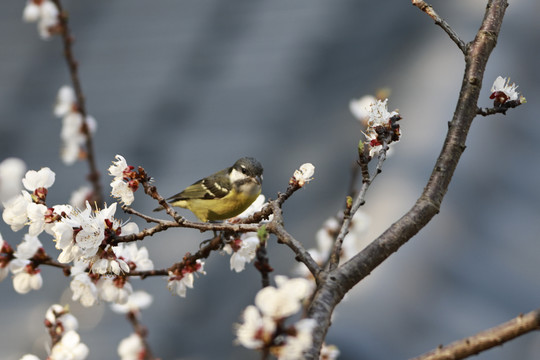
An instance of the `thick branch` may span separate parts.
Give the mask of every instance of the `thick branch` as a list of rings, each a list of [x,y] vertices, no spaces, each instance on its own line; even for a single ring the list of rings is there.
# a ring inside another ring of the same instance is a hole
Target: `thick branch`
[[[540,329],[540,308],[525,314],[521,314],[517,317],[509,321],[492,328],[482,331],[474,335],[450,344],[446,346],[441,346],[427,353],[411,360],[456,360],[463,359],[502,344],[529,332]]]
[[[308,316],[315,319],[319,325],[313,334],[314,347],[308,355],[309,360],[318,358],[318,353],[330,324],[331,315],[334,308],[351,288],[368,275],[379,265],[423,228],[438,212],[461,155],[465,148],[465,143],[469,129],[477,111],[477,104],[487,60],[495,46],[507,5],[507,0],[490,0],[483,21],[474,41],[467,47],[466,64],[460,95],[443,147],[434,167],[430,178],[421,196],[409,211],[362,251],[340,267],[325,276],[326,281],[318,288],[308,312]]]

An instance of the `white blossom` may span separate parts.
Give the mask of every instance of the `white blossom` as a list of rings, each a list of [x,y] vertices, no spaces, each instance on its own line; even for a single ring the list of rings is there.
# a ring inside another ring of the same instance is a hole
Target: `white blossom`
[[[123,156],[117,154],[115,157],[118,160],[114,161],[113,160],[113,165],[112,165],[108,168],[109,174],[110,175],[114,177],[115,179],[124,177],[124,171],[129,168],[128,164]]]
[[[141,355],[145,350],[143,342],[141,338],[138,334],[134,333],[128,337],[123,339],[119,344],[117,350],[118,355],[120,358],[120,360],[138,360],[143,358]]]
[[[0,201],[4,202],[10,199],[19,194],[22,188],[21,180],[26,170],[26,164],[20,159],[11,157],[3,160],[0,164]]]
[[[87,258],[95,255],[104,238],[104,233],[106,225],[104,219],[100,216],[100,212],[93,213],[89,203],[87,203],[87,207],[80,215],[80,221],[81,219],[80,227],[82,228],[75,236],[75,243],[81,250],[83,256]],[[116,205],[115,202],[111,207]]]
[[[237,342],[248,348],[259,349],[268,349],[280,359],[290,360],[295,359],[302,359],[303,352],[310,347],[312,342],[311,333],[316,324],[314,319],[303,319],[290,328],[285,328],[283,320],[301,310],[303,300],[313,292],[313,283],[303,278],[288,279],[284,276],[275,276],[277,287],[268,286],[260,290],[255,297],[255,306],[251,305],[244,310],[243,317],[243,323],[237,326],[236,330]]]
[[[370,146],[370,150],[369,155],[372,157],[378,154],[382,149],[384,143],[388,144],[399,141],[401,134],[399,125],[394,124],[396,123],[395,117],[401,118],[397,111],[388,112],[387,105],[388,99],[382,100],[384,101],[378,100],[370,106],[369,115],[366,132],[364,134]]]
[[[110,185],[112,187],[111,194],[114,197],[120,199],[124,204],[129,205],[133,204],[134,198],[134,191],[136,191],[139,182],[128,182],[129,178],[125,179],[127,174],[132,171],[132,167],[128,166],[128,165],[124,157],[120,155],[116,155],[116,161],[113,161],[113,165],[110,166],[108,170],[110,175],[113,176],[113,180]]]
[[[69,202],[69,204],[75,208],[82,208],[86,205],[85,204],[89,199],[92,195],[92,188],[88,186],[83,186],[76,190],[77,191],[72,192]]]
[[[57,304],[53,304],[48,309],[45,315],[46,322],[55,334],[61,336],[60,340],[53,346],[47,359],[50,360],[81,360],[86,359],[89,351],[87,346],[80,342],[80,337],[76,331],[78,327],[78,321],[69,311],[68,307]]]
[[[368,124],[369,127],[381,126],[385,126],[388,122],[390,118],[398,114],[396,111],[388,112],[387,105],[388,99],[382,100],[384,101],[379,100],[371,104],[368,114],[369,117]]]
[[[296,335],[288,335],[285,340],[285,344],[277,349],[278,357],[279,360],[297,360],[304,359],[303,353],[311,347],[312,343],[312,332],[316,325],[316,320],[307,318],[299,321],[294,325],[296,331]]]
[[[26,354],[24,355],[18,360],[40,360],[36,355],[30,354]]]
[[[137,313],[141,310],[149,307],[153,301],[153,297],[148,293],[144,291],[140,290],[136,291],[129,295],[127,302],[124,304],[111,304],[111,309],[117,313],[126,314],[124,313],[133,312]]]
[[[71,165],[75,163],[79,158],[81,151],[80,145],[75,142],[65,142],[62,146],[61,153],[60,151],[61,158],[64,164],[69,165]]]
[[[339,357],[340,353],[339,349],[334,345],[328,345],[324,343],[321,349],[320,354],[320,359],[323,360],[335,360]]]
[[[503,103],[509,100],[518,100],[520,94],[516,91],[518,86],[515,83],[509,84],[510,79],[505,78],[498,76],[494,82],[491,88],[492,94],[490,98],[494,98],[498,96],[494,93],[501,92],[507,97],[500,103]]]
[[[259,349],[270,342],[276,329],[276,323],[269,317],[262,316],[259,310],[256,306],[250,305],[244,310],[242,317],[243,323],[236,326],[236,342],[249,349]]]
[[[315,168],[312,163],[306,163],[302,165],[301,165],[299,169],[294,172],[293,176],[295,180],[300,187],[302,187],[307,183],[313,179],[314,172]]]
[[[57,7],[52,1],[48,0],[44,0],[40,6],[41,13],[40,18],[38,22],[38,31],[42,39],[49,39],[51,35],[50,29],[58,25],[58,20],[59,12]]]
[[[182,274],[178,275],[173,272],[169,271],[169,274],[167,286],[170,292],[177,295],[181,297],[186,297],[186,292],[188,288],[193,288],[194,276],[193,272],[204,274],[206,274],[204,270],[204,262],[200,260],[196,260],[196,265],[189,269],[183,269]]]
[[[23,241],[17,246],[17,250],[14,252],[14,256],[18,259],[24,260],[28,260],[32,258],[39,249],[42,248],[42,244],[37,237],[26,234]]]
[[[245,264],[251,262],[255,258],[257,250],[260,244],[260,241],[256,233],[244,233],[239,240],[240,242],[240,246],[235,252],[231,245],[227,244],[224,249],[228,254],[232,253],[230,260],[230,269],[238,272],[242,272],[245,268]]]
[[[85,210],[79,211],[73,210],[64,217],[53,226],[52,230],[55,236],[56,248],[63,250],[58,259],[61,262],[66,263],[80,257],[88,259],[94,256],[97,252],[105,236],[105,230],[108,221],[115,229],[121,225],[113,216],[117,207],[115,202],[107,208],[94,212],[87,201]],[[78,230],[73,240],[73,228]]]
[[[41,13],[40,6],[35,3],[31,0],[29,0],[23,10],[23,20],[26,22],[35,22],[39,20]]]
[[[44,188],[48,189],[54,184],[55,178],[55,173],[47,167],[43,167],[38,171],[32,170],[28,171],[25,176],[22,180],[22,182],[25,188],[30,191],[33,191],[40,188]]]
[[[128,222],[130,223],[123,224],[121,230],[121,234],[123,235],[127,235],[136,234],[139,232],[139,228],[137,224],[133,222]],[[131,250],[127,252],[129,253]]]
[[[112,188],[111,192],[111,196],[120,199],[120,201],[127,205],[131,205],[134,200],[134,194],[133,189],[129,186],[130,185],[122,180],[122,179],[118,178],[112,181],[110,185]]]
[[[100,298],[105,301],[112,302],[120,304],[124,304],[127,302],[130,295],[133,291],[131,284],[128,282],[115,282],[114,278],[108,277],[101,277],[97,284],[98,289]]]
[[[46,206],[42,204],[30,203],[27,207],[27,216],[29,220],[29,226],[28,233],[33,236],[37,236],[44,230],[46,226],[51,227],[46,222],[45,216],[48,210]]]
[[[365,121],[369,116],[370,108],[372,104],[376,103],[377,99],[371,95],[366,95],[356,100],[351,100],[349,104],[349,109],[355,118],[360,121]]]
[[[73,330],[71,330],[64,333],[60,341],[54,345],[52,349],[48,359],[53,360],[83,360],[87,358],[89,351],[88,347],[83,343],[80,342],[80,337],[78,333]]]
[[[62,220],[55,223],[52,229],[54,234],[56,243],[55,247],[62,250],[61,254],[58,257],[58,261],[64,263],[68,263],[80,257],[82,253],[80,249],[73,240],[73,225],[79,225],[71,222],[71,218],[67,217],[68,218],[62,218]]]
[[[112,274],[119,275],[123,273],[129,273],[130,269],[128,265],[124,260],[120,259],[110,259],[102,258],[104,259],[99,259],[94,262],[91,267],[91,271],[96,274]]]
[[[72,88],[68,86],[64,86],[58,91],[57,100],[54,110],[55,115],[62,118],[62,127],[60,135],[62,140],[61,159],[65,164],[70,165],[74,163],[80,156],[82,150],[81,147],[85,144],[87,135],[82,131],[84,122],[90,134],[94,134],[97,128],[97,122],[92,116],[88,115],[84,119],[82,114],[76,109],[76,97]]]
[[[167,286],[170,292],[177,295],[181,297],[186,297],[187,288],[193,288],[194,277],[192,273],[188,273],[179,279],[175,277],[172,272],[169,272],[169,280]]]
[[[10,225],[13,232],[15,232],[21,229],[27,224],[28,220],[27,209],[28,205],[32,203],[32,199],[29,193],[28,193],[23,190],[21,194],[11,199],[4,203],[4,210],[2,214],[2,217],[6,224]]]
[[[68,85],[64,85],[58,91],[56,103],[54,109],[54,115],[58,117],[64,117],[69,113],[73,111],[73,108],[76,103],[76,97],[75,92],[72,87]]]
[[[81,151],[81,147],[84,143],[86,139],[85,135],[81,131],[83,120],[82,114],[75,112],[70,112],[62,119],[61,140],[62,138],[61,159],[67,165],[71,165],[79,158]]]
[[[52,304],[47,310],[45,315],[45,319],[52,324],[61,325],[63,332],[73,331],[78,329],[78,321],[75,316],[69,313],[68,308],[58,304]]]
[[[41,288],[43,283],[43,280],[39,271],[39,269],[34,269],[30,264],[29,260],[15,259],[10,262],[10,269],[14,275],[13,278],[13,284],[15,291],[21,294],[25,294],[32,290],[37,290]]]
[[[137,248],[137,243],[133,242],[128,244],[122,243],[112,248],[114,252],[118,258],[122,258],[129,263],[134,264],[136,271],[146,271],[153,270],[154,266],[152,261],[149,257],[148,251],[146,247]],[[122,229],[122,235],[125,235],[129,233],[124,234],[125,226]]]
[[[82,305],[86,307],[90,307],[96,304],[98,300],[98,291],[96,286],[90,277],[86,272],[75,275],[70,283],[70,288],[73,294],[71,299],[74,301],[79,301]]]
[[[37,22],[39,35],[44,39],[49,39],[51,35],[50,29],[58,25],[58,21],[59,11],[55,4],[49,0],[44,0],[40,2],[36,2],[32,0],[28,0],[23,12],[23,20],[26,22]]]
[[[301,309],[301,301],[310,295],[313,289],[313,283],[309,280],[302,278],[297,278],[289,279],[283,276],[275,276],[277,287],[268,286],[260,290],[255,297],[255,304],[261,311],[263,315],[278,319],[284,318],[293,315]]]

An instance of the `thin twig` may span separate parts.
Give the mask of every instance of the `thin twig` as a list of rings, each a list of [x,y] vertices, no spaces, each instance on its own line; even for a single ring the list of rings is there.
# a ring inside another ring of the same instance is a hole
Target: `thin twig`
[[[485,117],[486,116],[497,114],[502,113],[500,114],[506,115],[506,111],[511,108],[515,108],[518,106],[522,105],[521,101],[519,100],[510,100],[512,101],[507,101],[499,106],[496,106],[492,108],[480,108],[480,106],[477,110],[477,114]]]
[[[526,333],[540,329],[540,308],[525,314],[521,314],[515,318],[509,321],[492,328],[485,330],[464,339],[459,340],[446,346],[441,346],[411,360],[457,360],[462,359],[500,345]]]
[[[434,20],[436,25],[440,26],[448,35],[452,40],[457,45],[465,56],[467,52],[467,46],[464,41],[461,40],[455,31],[451,28],[449,24],[438,15],[435,11],[432,6],[428,5],[425,1],[419,0],[412,0],[412,4],[417,7],[424,12]]]
[[[89,165],[90,171],[88,175],[88,179],[91,183],[93,187],[93,199],[92,204],[95,203],[100,206],[104,203],[104,199],[100,179],[100,173],[97,168],[92,135],[87,122],[87,112],[85,102],[85,98],[78,73],[78,68],[79,64],[75,58],[73,51],[73,45],[74,39],[71,33],[68,22],[68,14],[63,8],[60,0],[52,0],[59,11],[59,20],[64,50],[64,56],[69,69],[72,84],[76,95],[78,112],[82,115],[83,123],[81,130],[85,136],[86,158]]]
[[[306,265],[306,266],[316,279],[321,269],[309,253],[300,242],[287,232],[283,226],[283,219],[281,210],[278,206],[278,202],[272,202],[270,203],[273,208],[274,218],[270,223],[266,224],[266,227],[268,231],[276,236],[279,243],[282,243],[286,245],[295,253],[297,261],[299,261]]]
[[[221,250],[223,243],[221,236],[218,235],[213,238],[208,240],[204,246],[202,247],[194,254],[187,253],[184,257],[182,261],[175,264],[167,270],[173,272],[176,270],[180,271],[185,267],[195,264],[198,260],[203,259],[209,257],[212,251]]]
[[[349,231],[352,219],[360,207],[364,205],[365,201],[365,196],[370,186],[378,174],[382,172],[382,166],[386,158],[386,154],[388,146],[384,143],[379,154],[377,165],[375,171],[368,180],[364,179],[362,186],[350,208],[346,208],[340,230],[336,238],[329,260],[326,264],[325,269],[327,271],[332,271],[338,266],[343,242]]]
[[[150,228],[144,229],[138,233],[121,236],[111,236],[110,245],[116,245],[123,242],[132,242],[138,240],[142,240],[148,236],[151,236],[158,232],[177,227],[197,229],[202,232],[211,231],[217,232],[222,231],[239,233],[252,232],[256,232],[260,226],[259,224],[234,224],[223,222],[225,223],[204,223],[187,221],[187,220],[181,222],[161,220],[158,224]]]
[[[144,279],[148,277],[159,276],[168,276],[168,269],[161,269],[157,270],[137,271],[132,271],[123,275],[128,276],[138,276],[142,279]]]
[[[144,350],[143,349],[143,354],[139,354],[138,359],[145,360],[152,360],[156,359],[152,353],[151,349],[147,340],[148,331],[147,331],[146,327],[141,324],[135,311],[129,311],[126,316],[128,320],[132,326],[134,331],[140,338],[142,342]],[[142,355],[142,357],[139,356]]]
[[[260,272],[261,276],[262,288],[270,286],[270,280],[269,273],[275,270],[270,266],[269,261],[267,254],[266,247],[262,244],[257,248],[256,255],[256,260],[254,264],[255,268]]]
[[[138,211],[127,205],[122,205],[122,209],[125,213],[137,216],[145,220],[146,222],[151,223],[159,223],[163,222],[163,220],[149,216]]]

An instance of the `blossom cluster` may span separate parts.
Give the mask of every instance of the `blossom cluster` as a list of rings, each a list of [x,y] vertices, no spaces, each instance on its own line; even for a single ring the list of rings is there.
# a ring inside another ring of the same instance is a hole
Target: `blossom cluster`
[[[188,288],[193,288],[194,274],[207,274],[204,270],[204,262],[198,259],[193,262],[189,261],[189,254],[187,254],[184,259],[183,266],[178,266],[173,269],[169,270],[168,277],[168,282],[167,286],[170,292],[181,297],[186,297],[186,293]]]
[[[49,39],[51,36],[60,32],[59,15],[59,11],[56,5],[50,0],[28,0],[23,11],[23,20],[26,22],[37,22],[38,33],[42,39]]]
[[[62,360],[66,359],[75,360],[83,360],[87,358],[89,353],[88,347],[82,342],[78,333],[77,334],[78,323],[77,319],[70,313],[67,307],[63,307],[58,304],[53,304],[47,311],[45,317],[45,325],[52,337],[53,344],[47,360]],[[26,354],[20,360],[40,360],[36,355]]]
[[[22,191],[19,195],[15,196],[3,203],[4,209],[2,216],[4,221],[9,225],[13,231],[17,231],[21,229],[29,223],[29,228],[28,232],[30,236],[37,236],[46,229],[50,231],[51,224],[53,219],[52,209],[46,207],[45,202],[48,188],[52,186],[55,180],[55,173],[46,167],[38,171],[31,170],[27,172],[25,177],[21,181],[27,191]]]
[[[111,194],[113,197],[117,198],[125,204],[130,206],[134,200],[134,193],[138,188],[139,184],[138,175],[134,170],[134,167],[128,165],[124,157],[120,155],[116,155],[116,160],[109,168],[109,174],[114,177],[110,185],[112,187]]]
[[[142,271],[153,270],[153,264],[145,247],[138,248],[135,243],[121,243],[112,247],[111,241],[119,236],[127,235],[140,232],[135,223],[122,223],[113,217],[117,206],[116,202],[104,209],[94,210],[87,201],[83,211],[70,205],[55,205],[47,208],[46,201],[48,190],[55,182],[55,173],[48,168],[43,168],[39,171],[29,170],[21,181],[26,190],[4,203],[3,219],[14,231],[18,231],[28,225],[28,232],[15,251],[0,237],[0,280],[4,279],[11,270],[13,274],[13,285],[17,292],[24,293],[41,288],[43,282],[40,272],[39,265],[52,259],[44,251],[38,236],[44,232],[52,236],[57,249],[62,250],[57,258],[58,262],[66,265],[72,278],[70,285],[73,300],[78,300],[85,306],[92,306],[100,300],[124,304],[133,290],[125,275],[133,270]]]
[[[310,296],[313,290],[313,285],[311,281],[301,278],[289,279],[283,276],[275,276],[277,287],[268,286],[260,290],[255,297],[255,305],[248,306],[242,314],[243,322],[236,327],[236,342],[247,348],[268,351],[281,360],[303,359],[303,353],[312,345],[312,332],[316,325],[315,319],[304,318],[287,327],[284,323],[286,319],[300,311],[304,300]]]
[[[389,112],[387,108],[388,99],[380,100],[373,97],[363,97],[362,99],[351,101],[349,105],[351,111],[356,118],[361,121],[367,120],[367,127],[364,135],[367,140],[365,144],[361,141],[361,147],[367,146],[366,150],[369,150],[369,156],[372,157],[379,154],[381,150],[393,142],[399,142],[401,135],[400,125],[396,123],[402,119],[399,113],[396,111]]]
[[[118,355],[121,360],[126,360],[143,359],[147,357],[146,348],[141,334],[136,332],[120,341],[117,350]],[[144,291],[134,291],[129,297],[125,304],[111,304],[112,311],[122,314],[128,314],[137,318],[140,316],[141,310],[149,307],[153,300],[152,296]]]
[[[97,128],[97,123],[94,117],[88,115],[84,117],[80,111],[77,102],[76,95],[72,87],[66,85],[61,87],[58,92],[54,112],[55,116],[62,119],[61,137],[63,145],[62,144],[61,158],[65,164],[70,165],[74,163],[78,158],[85,158],[83,148],[88,134],[94,134]]]

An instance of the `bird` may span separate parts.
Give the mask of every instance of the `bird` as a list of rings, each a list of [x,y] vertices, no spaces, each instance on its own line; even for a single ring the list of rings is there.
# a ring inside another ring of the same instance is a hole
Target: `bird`
[[[189,209],[201,222],[214,222],[231,218],[240,214],[250,206],[257,198],[262,191],[263,167],[254,157],[242,157],[231,166],[206,177],[192,184],[179,193],[166,200],[173,206]],[[165,208],[161,205],[153,211],[160,211]]]

